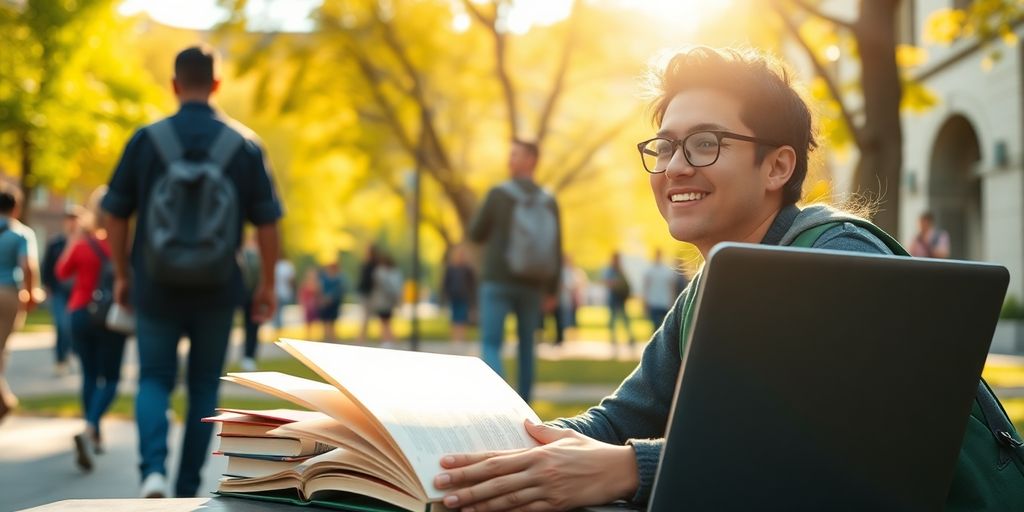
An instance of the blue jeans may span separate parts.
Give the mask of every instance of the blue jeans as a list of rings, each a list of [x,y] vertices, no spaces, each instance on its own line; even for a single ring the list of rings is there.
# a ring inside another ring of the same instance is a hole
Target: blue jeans
[[[200,422],[202,418],[212,416],[218,400],[218,393],[235,307],[198,311],[173,317],[137,313],[137,340],[140,364],[138,392],[136,398],[136,419],[138,427],[141,462],[140,469],[143,478],[152,473],[167,474],[165,463],[168,451],[167,437],[169,426],[167,412],[176,382],[178,361],[177,346],[183,334],[190,339],[186,378],[188,397],[188,405],[181,451],[181,457],[175,491],[178,497],[194,497],[200,484],[200,471],[208,454],[213,424]]]
[[[242,317],[244,329],[244,357],[254,359],[256,359],[259,340],[258,333],[260,325],[252,320],[252,300],[250,296],[246,301],[241,308]]]
[[[652,324],[655,331],[659,329],[668,313],[669,309],[670,308],[657,306],[648,306],[647,308],[648,316]]]
[[[529,402],[533,385],[535,360],[534,349],[534,333],[540,327],[542,290],[532,287],[514,284],[486,282],[481,286],[480,312],[483,360],[500,375],[504,376],[501,354],[504,332],[505,318],[509,312],[514,312],[517,319],[518,347],[518,392],[525,401]]]
[[[68,361],[72,348],[71,321],[70,316],[66,309],[69,297],[65,294],[57,292],[52,292],[48,301],[56,333],[55,354],[56,363],[63,363]]]
[[[624,324],[626,331],[628,340],[630,345],[634,345],[635,341],[631,328],[630,320],[625,310],[625,299],[610,298],[609,303],[609,326],[611,343],[616,346],[617,342],[616,325],[620,321]]]
[[[117,333],[96,325],[85,308],[81,308],[70,313],[69,323],[75,351],[81,362],[82,382],[81,397],[83,410],[86,421],[98,433],[101,419],[115,398],[121,372],[121,367],[126,337],[122,334]]]

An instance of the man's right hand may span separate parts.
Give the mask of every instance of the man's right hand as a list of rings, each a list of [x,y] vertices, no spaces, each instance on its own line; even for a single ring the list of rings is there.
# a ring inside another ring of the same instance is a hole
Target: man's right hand
[[[125,277],[115,277],[114,286],[114,301],[122,307],[130,309],[129,297],[130,289],[129,280]]]

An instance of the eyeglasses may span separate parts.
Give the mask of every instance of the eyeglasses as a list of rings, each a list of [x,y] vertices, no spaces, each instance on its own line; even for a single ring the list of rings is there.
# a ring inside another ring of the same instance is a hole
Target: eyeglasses
[[[656,174],[665,172],[671,160],[678,149],[682,148],[686,161],[693,167],[706,167],[716,163],[720,155],[722,140],[727,138],[750,142],[775,147],[783,145],[767,140],[725,131],[716,130],[695,132],[680,140],[675,140],[659,137],[650,139],[637,144],[645,170],[649,173]]]

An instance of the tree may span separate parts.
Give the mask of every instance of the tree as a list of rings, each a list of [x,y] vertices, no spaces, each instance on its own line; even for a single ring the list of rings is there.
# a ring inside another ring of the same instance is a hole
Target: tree
[[[319,190],[339,202],[362,201],[357,197],[383,190],[403,199],[407,171],[420,159],[425,176],[424,222],[445,245],[458,242],[475,209],[479,193],[506,173],[507,144],[512,135],[540,141],[544,152],[538,178],[564,202],[582,204],[596,214],[586,220],[607,219],[606,228],[617,223],[628,224],[626,212],[609,208],[621,198],[593,200],[600,183],[612,178],[604,172],[634,161],[630,143],[646,131],[635,95],[635,80],[655,44],[616,51],[619,40],[577,37],[581,33],[597,33],[621,17],[621,12],[576,5],[566,19],[549,26],[532,27],[525,35],[503,27],[507,2],[456,4],[441,1],[383,2],[363,1],[327,1],[316,11],[317,30],[310,34],[247,34],[241,9],[236,7],[236,17],[220,30],[237,74],[255,84],[255,102],[266,117],[299,129],[293,149],[301,161],[301,176],[286,170],[284,182],[342,183],[334,192]],[[624,33],[641,34],[647,29],[640,23],[618,23]],[[633,189],[644,190],[643,171],[630,175]],[[467,24],[457,30],[452,20],[465,15]],[[350,215],[365,216],[371,212],[348,209]],[[622,150],[609,154],[611,141]]]
[[[116,15],[113,0],[80,0],[74,3],[51,0],[30,0],[21,4],[0,3],[0,47],[4,48],[0,69],[0,152],[18,157],[5,163],[17,168],[20,185],[27,198],[35,186],[44,185],[64,190],[75,178],[84,178],[84,184],[93,185],[103,181],[120,152],[121,144],[131,129],[153,115],[160,98],[153,84],[136,70],[136,62],[124,43],[130,40],[131,22]]]
[[[806,0],[774,0],[772,4],[788,35],[805,52],[813,67],[819,80],[823,81],[838,109],[847,131],[859,154],[859,160],[855,167],[853,184],[856,192],[878,202],[879,209],[873,220],[882,228],[895,233],[898,228],[899,195],[896,189],[900,183],[902,163],[902,136],[900,118],[900,107],[903,90],[897,59],[896,19],[900,0],[861,0],[855,19],[843,19],[825,12],[821,7]],[[803,34],[800,27],[809,17],[829,24],[834,32],[845,33],[852,37],[858,59],[861,102],[857,111],[834,74],[827,69],[821,48]]]

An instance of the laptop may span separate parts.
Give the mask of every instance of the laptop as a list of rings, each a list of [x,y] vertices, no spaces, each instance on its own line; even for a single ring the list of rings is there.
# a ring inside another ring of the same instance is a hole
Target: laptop
[[[755,510],[817,511],[824,510],[942,510],[950,485],[970,410],[1009,280],[1006,268],[990,264],[728,243],[717,246],[709,257],[697,296],[693,325],[677,384],[666,440],[648,508],[649,512]]]

